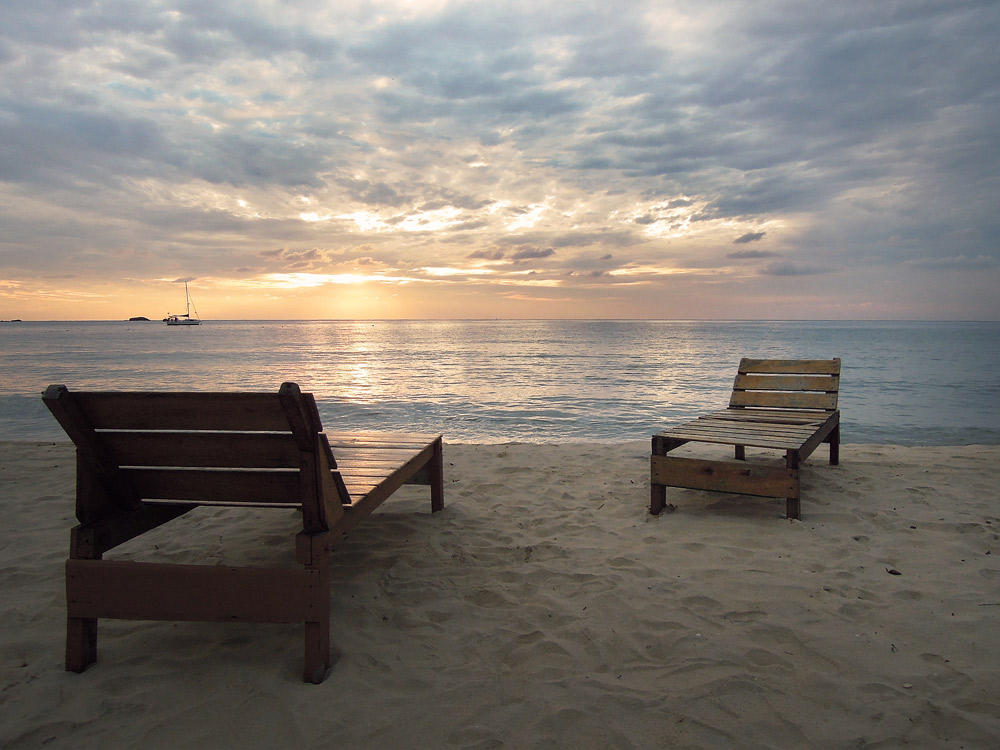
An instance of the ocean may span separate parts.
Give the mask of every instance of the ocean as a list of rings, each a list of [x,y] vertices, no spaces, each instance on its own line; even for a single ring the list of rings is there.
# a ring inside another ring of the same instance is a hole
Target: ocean
[[[841,406],[843,442],[915,445],[1000,444],[1000,322],[492,320],[430,321],[364,321],[207,321],[199,327],[168,327],[160,322],[16,322],[0,324],[0,440],[59,440],[65,437],[39,398],[50,383],[63,383],[71,389],[158,390],[275,390],[288,379],[316,395],[325,426],[331,429],[443,432],[449,442],[615,442],[644,439],[670,425],[726,405],[740,357],[842,358]]]

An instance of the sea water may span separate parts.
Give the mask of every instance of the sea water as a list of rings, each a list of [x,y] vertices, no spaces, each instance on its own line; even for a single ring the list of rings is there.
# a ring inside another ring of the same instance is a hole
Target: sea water
[[[846,322],[522,320],[376,321],[207,321],[198,327],[169,327],[159,322],[17,322],[0,324],[0,439],[66,439],[39,397],[49,383],[63,383],[71,389],[158,390],[275,390],[288,379],[315,394],[327,429],[442,432],[450,442],[612,442],[646,439],[655,432],[726,404],[741,356],[777,358],[842,358],[841,404],[843,441],[938,445],[976,443],[1000,444],[1000,322]]]

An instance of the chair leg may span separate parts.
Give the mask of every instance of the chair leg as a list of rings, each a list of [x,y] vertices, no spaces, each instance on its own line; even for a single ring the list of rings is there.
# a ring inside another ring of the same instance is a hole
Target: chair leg
[[[830,446],[830,459],[829,463],[832,465],[839,465],[840,433],[840,425],[838,424],[831,433],[828,439]]]
[[[330,565],[329,534],[325,532],[317,534],[308,534],[303,532],[298,535],[296,542],[297,559],[304,564],[306,570],[318,572],[314,584],[306,589],[306,593],[312,606],[311,614],[313,618],[304,622],[304,661],[303,680],[315,684],[323,682],[331,666],[330,651]]]
[[[65,671],[82,672],[91,664],[97,661],[97,619],[85,618],[67,618],[67,630]]]
[[[318,620],[304,622],[304,665],[303,680],[310,683],[318,684],[324,681],[331,665],[330,650],[330,588],[329,561],[328,556],[324,561],[319,578],[317,597]]]
[[[303,680],[310,683],[318,684],[324,681],[330,666],[329,616],[325,622],[305,622],[305,654]]]
[[[786,498],[786,517],[793,520],[800,520],[800,498]]]
[[[741,445],[735,445],[735,459],[742,461],[746,460],[745,446]]]
[[[666,486],[661,484],[657,484],[651,481],[650,486],[650,503],[649,512],[653,515],[659,515],[665,507],[666,503]],[[664,456],[676,446],[672,444],[668,446],[668,441],[663,437],[654,434],[651,441],[651,457]]]
[[[660,515],[666,504],[666,486],[657,484],[651,484],[651,490],[650,513],[653,515]]]
[[[443,445],[439,439],[435,444],[433,455],[431,459],[429,467],[431,490],[431,498],[432,512],[442,511],[444,507],[444,497],[443,488],[444,484],[443,473]]]
[[[65,662],[65,671],[82,672],[91,664],[97,662],[97,644],[98,622],[97,618],[67,617],[67,632]],[[101,559],[102,553],[87,544],[86,535],[81,535],[79,526],[70,531],[70,554],[65,567],[66,604],[68,610],[71,602],[78,599],[78,583],[69,571],[71,561]]]

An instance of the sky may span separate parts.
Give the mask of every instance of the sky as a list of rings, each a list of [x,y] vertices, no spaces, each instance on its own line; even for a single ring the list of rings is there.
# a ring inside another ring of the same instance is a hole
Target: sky
[[[1000,304],[1000,3],[995,0],[731,0],[466,2],[385,0],[193,0],[189,2],[5,0],[0,5],[0,319],[39,320],[153,318],[184,310],[184,281],[202,319],[517,318],[887,319],[999,320]]]

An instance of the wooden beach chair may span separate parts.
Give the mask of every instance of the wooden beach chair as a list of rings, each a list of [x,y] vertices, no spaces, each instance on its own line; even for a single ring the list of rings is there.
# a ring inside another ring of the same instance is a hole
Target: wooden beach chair
[[[80,672],[96,659],[97,619],[305,623],[304,680],[321,683],[330,667],[330,582],[329,555],[332,543],[362,520],[404,483],[430,484],[432,512],[443,509],[442,437],[438,435],[323,434],[315,399],[293,383],[284,383],[277,393],[73,392],[61,385],[49,386],[42,399],[77,447],[76,527],[72,529],[66,580],[68,620],[66,670]],[[277,568],[174,564],[101,559],[107,551],[200,506],[229,506],[257,513],[260,508],[300,508],[303,527],[294,540],[295,559],[303,567]]]
[[[666,505],[666,487],[670,486],[786,499],[786,516],[795,519],[800,517],[800,465],[823,441],[830,445],[830,465],[839,463],[840,414],[837,406],[841,360],[772,360],[743,358],[741,362],[728,408],[654,435],[652,439],[650,512],[657,516]],[[689,442],[735,445],[735,461],[697,459],[666,454]],[[785,450],[785,466],[763,466],[746,462],[745,446]]]

